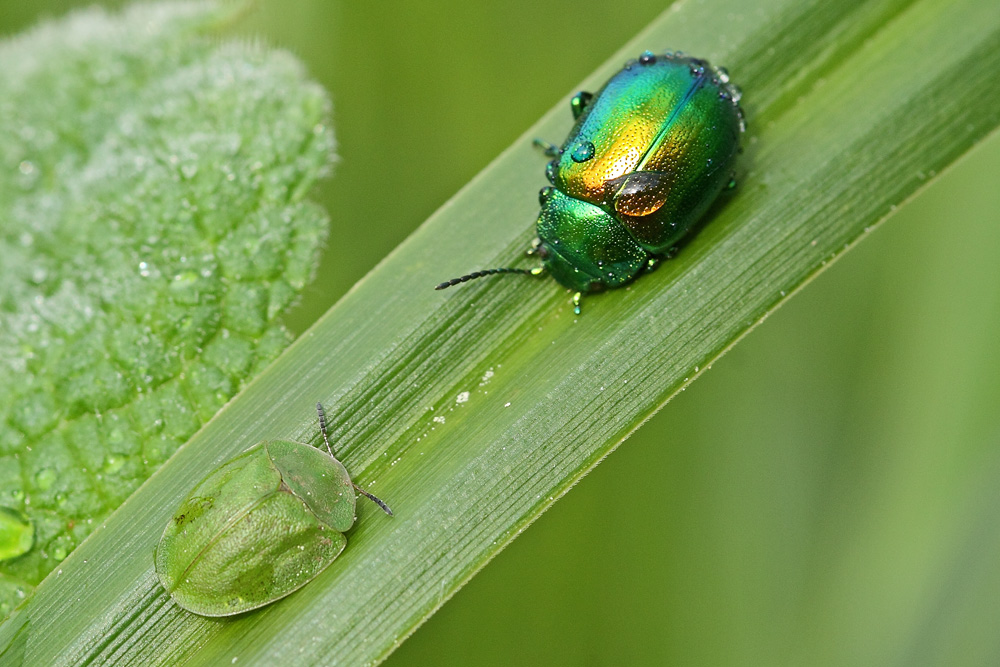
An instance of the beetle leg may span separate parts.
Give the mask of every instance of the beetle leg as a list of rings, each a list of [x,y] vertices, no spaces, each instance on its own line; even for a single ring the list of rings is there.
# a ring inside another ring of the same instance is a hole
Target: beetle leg
[[[663,255],[654,255],[649,257],[646,263],[645,272],[650,272],[656,269],[663,262],[674,258],[678,251],[677,246],[669,248]]]
[[[579,91],[571,100],[571,108],[574,120],[578,119],[583,113],[593,98],[593,94],[585,91]]]
[[[574,312],[577,316],[581,314],[581,307],[580,305],[582,297],[582,292],[576,292],[572,298],[572,302],[574,306]]]
[[[539,138],[535,138],[533,141],[533,145],[541,149],[546,156],[551,157],[557,157],[560,151],[558,146]]]

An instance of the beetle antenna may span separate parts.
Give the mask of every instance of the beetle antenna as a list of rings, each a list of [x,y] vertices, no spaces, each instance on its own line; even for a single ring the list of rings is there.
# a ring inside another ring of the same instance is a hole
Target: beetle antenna
[[[320,429],[327,449],[331,457],[335,458],[333,449],[330,444],[327,431],[327,427],[325,413],[321,403],[317,402],[316,407],[318,415]]]
[[[526,269],[503,267],[476,271],[457,278],[452,279],[437,285],[435,289],[440,290],[472,280],[491,275],[504,273],[515,274],[522,274],[532,276],[538,276],[544,271],[543,267],[537,267],[533,269]]]
[[[387,504],[377,497],[363,489],[358,485],[352,481],[352,484],[356,490],[380,507],[387,515],[394,516],[392,511]]]
[[[318,415],[320,429],[326,446],[331,457],[334,457],[334,453],[328,437],[325,412],[321,403],[317,402],[316,407]],[[377,505],[390,516],[393,516],[393,512],[384,501],[363,489],[351,480],[352,486],[361,494],[368,498]]]

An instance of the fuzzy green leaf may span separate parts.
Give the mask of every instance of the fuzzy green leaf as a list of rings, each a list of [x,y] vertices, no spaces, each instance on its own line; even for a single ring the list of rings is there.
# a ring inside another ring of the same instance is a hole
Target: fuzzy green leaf
[[[531,193],[544,184],[541,159],[529,145],[534,136],[559,139],[572,123],[564,100],[385,260],[168,462],[42,585],[33,600],[0,630],[0,646],[32,663],[363,664],[385,656],[498,551],[647,417],[799,287],[1000,123],[1000,91],[991,80],[1000,63],[1000,5],[972,0],[886,0],[862,3],[774,0],[745,2],[680,2],[582,84],[591,90],[642,49],[679,48],[727,66],[745,92],[750,128],[740,188],[673,260],[628,288],[589,298],[582,318],[573,317],[565,292],[552,282],[500,278],[441,294],[430,289],[436,282],[470,270],[520,261],[537,210]],[[355,478],[393,505],[395,519],[362,504],[345,553],[309,586],[267,608],[223,622],[196,617],[174,606],[155,580],[150,553],[173,509],[210,467],[266,437],[318,442],[311,404],[326,402],[339,452]]]
[[[323,91],[305,81],[300,66],[287,55],[236,44],[221,44],[208,33],[225,15],[210,4],[178,3],[140,6],[116,17],[94,9],[38,28],[0,46],[0,230],[0,504],[8,525],[0,534],[0,617],[39,582],[290,340],[277,318],[310,276],[326,228],[326,215],[302,195],[331,162],[332,136],[326,125],[329,104]]]

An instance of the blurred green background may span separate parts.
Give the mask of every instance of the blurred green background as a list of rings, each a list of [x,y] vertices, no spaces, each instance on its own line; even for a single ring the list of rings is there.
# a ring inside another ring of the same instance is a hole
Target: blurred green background
[[[1000,663],[1000,267],[1000,142],[996,134],[768,320],[639,431],[451,600],[388,660],[389,665],[630,664],[725,665],[995,665]],[[295,52],[333,96],[340,163],[317,195],[333,216],[331,242],[316,279],[289,321],[301,332],[430,214],[625,41],[666,8],[663,2],[631,0],[609,6],[605,0],[359,3],[336,0],[261,0],[236,32]],[[83,3],[66,0],[0,0],[0,34],[5,36]],[[752,83],[743,82],[748,106],[753,104]]]

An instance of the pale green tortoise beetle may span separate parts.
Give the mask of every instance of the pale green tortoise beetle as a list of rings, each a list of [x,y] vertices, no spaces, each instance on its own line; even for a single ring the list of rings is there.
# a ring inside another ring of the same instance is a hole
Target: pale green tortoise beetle
[[[321,403],[316,405],[326,452],[303,443],[284,440],[262,441],[214,470],[185,498],[167,525],[154,552],[155,571],[161,583],[177,604],[190,612],[209,617],[228,616],[253,610],[287,596],[316,577],[339,556],[348,542],[344,534],[355,522],[356,491],[373,501],[391,517],[393,512],[383,501],[354,484],[344,466],[336,459],[327,432],[325,415]]]

